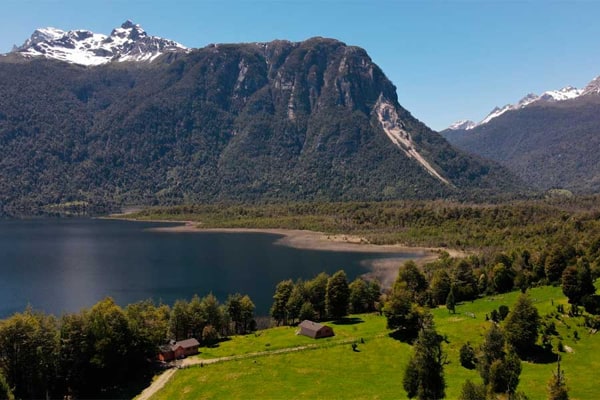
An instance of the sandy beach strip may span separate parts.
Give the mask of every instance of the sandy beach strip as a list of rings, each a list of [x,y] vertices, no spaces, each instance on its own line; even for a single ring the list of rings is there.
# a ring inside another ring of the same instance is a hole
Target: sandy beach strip
[[[147,222],[174,223],[179,224],[174,226],[158,227],[149,228],[149,230],[157,232],[186,233],[256,233],[271,234],[281,236],[274,243],[278,245],[301,249],[328,251],[334,251],[387,254],[385,258],[378,258],[364,261],[364,265],[369,271],[363,276],[377,279],[384,288],[390,288],[397,276],[399,267],[408,260],[413,260],[419,265],[436,260],[442,251],[448,252],[452,257],[462,257],[466,254],[458,250],[442,248],[412,247],[399,244],[389,245],[378,245],[369,243],[366,239],[357,236],[342,234],[329,234],[306,230],[247,228],[202,228],[199,222],[164,220],[149,221],[130,219],[134,221]],[[397,257],[392,256],[397,253]]]

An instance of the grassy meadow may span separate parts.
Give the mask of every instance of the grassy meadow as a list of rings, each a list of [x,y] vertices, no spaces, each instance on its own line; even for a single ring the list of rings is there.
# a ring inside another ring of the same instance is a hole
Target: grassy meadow
[[[178,370],[166,386],[155,395],[153,399],[259,398],[268,399],[305,397],[333,398],[405,399],[406,395],[402,387],[403,371],[412,352],[410,345],[390,337],[385,318],[374,314],[353,315],[343,324],[330,323],[336,333],[335,337],[316,341],[302,336],[295,335],[296,328],[279,327],[244,336],[237,336],[212,348],[201,348],[201,354],[195,357],[206,359],[247,354],[244,358]],[[443,345],[450,363],[445,367],[447,385],[446,398],[453,399],[458,397],[463,382],[469,378],[476,382],[480,381],[477,371],[464,369],[459,363],[459,349],[467,340],[477,349],[490,322],[485,321],[485,315],[502,305],[512,306],[519,293],[513,292],[459,304],[456,314],[449,314],[445,307],[433,310],[437,330],[448,338],[448,344]],[[598,396],[595,373],[600,365],[600,334],[592,334],[582,326],[583,319],[554,314],[550,317],[555,322],[560,338],[553,337],[554,352],[559,340],[573,351],[560,353],[571,399],[590,399]],[[546,398],[546,387],[557,362],[537,363],[524,362],[518,390],[525,392],[533,400]],[[559,287],[542,287],[529,290],[529,294],[543,318],[556,310],[556,304],[568,304]],[[317,344],[317,346],[294,352],[253,356],[252,353]],[[358,343],[357,351],[353,351],[350,344],[353,339]]]

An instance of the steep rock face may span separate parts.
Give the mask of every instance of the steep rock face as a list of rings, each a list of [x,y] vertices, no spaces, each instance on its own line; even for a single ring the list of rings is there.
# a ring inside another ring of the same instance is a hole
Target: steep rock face
[[[6,58],[0,62],[0,151],[4,155],[0,162],[0,199],[6,213],[73,201],[82,201],[94,204],[162,204],[221,200],[248,201],[382,199],[463,196],[473,190],[496,191],[518,187],[515,180],[501,168],[455,150],[443,138],[423,125],[398,104],[396,89],[363,50],[331,39],[315,38],[297,44],[285,41],[232,45],[213,45],[186,53],[170,52],[145,65],[111,64],[88,68],[51,60],[34,59],[25,63]]]

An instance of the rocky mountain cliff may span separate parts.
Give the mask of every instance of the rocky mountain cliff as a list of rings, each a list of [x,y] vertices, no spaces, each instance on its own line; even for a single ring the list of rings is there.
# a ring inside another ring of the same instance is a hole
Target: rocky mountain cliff
[[[362,49],[331,39],[315,38],[299,43],[277,41],[266,43],[213,45],[187,52],[168,52],[147,63],[110,63],[89,67],[38,57],[26,58],[14,53],[0,59],[0,201],[5,213],[15,213],[67,204],[111,205],[134,204],[164,204],[223,201],[254,201],[375,200],[409,198],[461,197],[517,189],[516,179],[499,166],[457,151],[398,104],[396,89]]]

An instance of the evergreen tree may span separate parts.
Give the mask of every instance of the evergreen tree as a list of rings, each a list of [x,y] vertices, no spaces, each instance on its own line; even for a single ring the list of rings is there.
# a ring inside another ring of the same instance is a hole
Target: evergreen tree
[[[455,312],[456,304],[455,300],[453,287],[451,287],[451,288],[446,299],[446,307],[450,313],[451,312],[453,315]]]
[[[560,361],[560,357],[557,366],[557,371],[553,375],[548,384],[548,400],[569,400],[568,392],[565,381],[564,371],[561,370]]]
[[[478,384],[480,385],[474,383],[470,380],[466,380],[463,385],[461,391],[459,398],[459,400],[486,400],[486,390],[484,385]]]
[[[520,356],[528,354],[535,345],[538,337],[538,332],[540,325],[540,318],[537,310],[529,297],[525,294],[521,294],[518,298],[511,312],[509,314],[504,324],[507,342],[512,345]]]
[[[294,286],[292,280],[286,280],[280,282],[277,284],[275,293],[273,297],[274,301],[270,311],[272,318],[276,321],[277,325],[284,324],[288,323],[287,309],[287,305]]]
[[[406,368],[403,381],[404,387],[409,398],[416,397],[421,400],[430,400],[443,399],[445,396],[445,389],[444,366],[446,362],[446,357],[441,346],[443,339],[441,335],[437,334],[433,326],[428,326],[421,330],[415,343],[413,349],[414,353]]]
[[[350,291],[349,288],[346,275],[344,270],[338,271],[328,280],[326,294],[326,306],[328,315],[333,319],[337,319],[347,315],[348,311]]]

